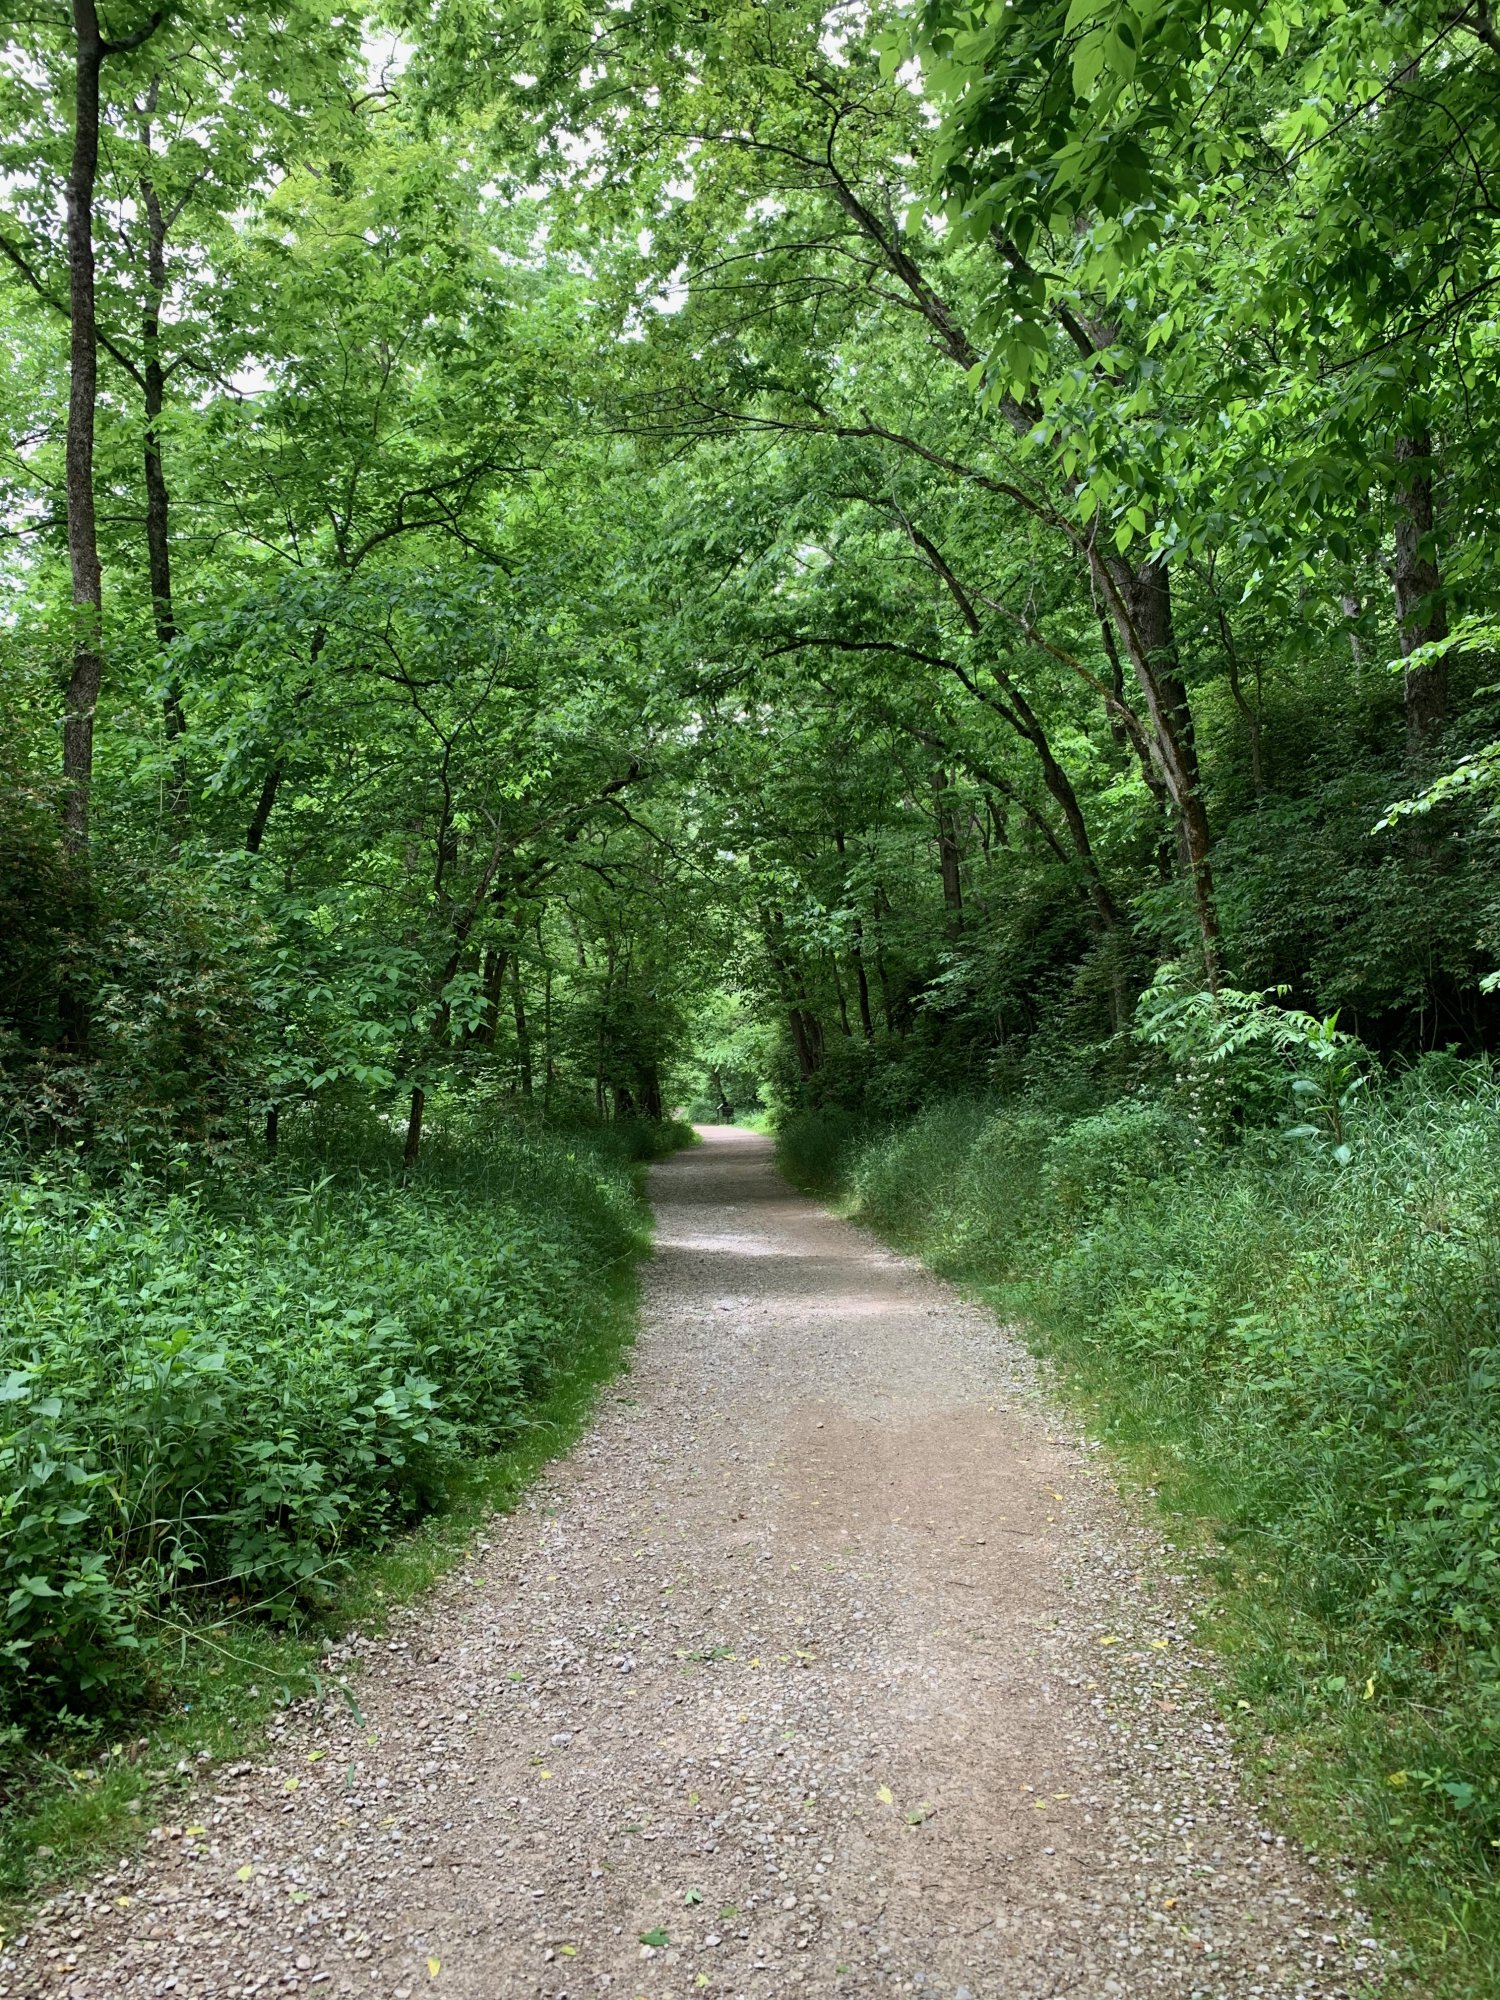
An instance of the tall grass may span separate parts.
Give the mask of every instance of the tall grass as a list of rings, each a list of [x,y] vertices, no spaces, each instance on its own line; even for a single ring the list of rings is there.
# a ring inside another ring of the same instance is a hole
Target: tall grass
[[[885,1132],[794,1120],[781,1137],[792,1176],[842,1193],[857,1215],[940,1270],[1023,1315],[1033,1338],[1170,1502],[1210,1523],[1220,1631],[1233,1664],[1235,1696],[1264,1734],[1316,1834],[1392,1864],[1387,1880],[1421,1952],[1458,1993],[1492,1993],[1500,1984],[1500,1926],[1495,1877],[1500,1845],[1500,1080],[1489,1066],[1431,1062],[1370,1100],[1353,1134],[1352,1159],[1267,1134],[1215,1147],[1170,1104],[1134,1097],[1082,1118],[1053,1117],[1044,1107],[949,1101]]]

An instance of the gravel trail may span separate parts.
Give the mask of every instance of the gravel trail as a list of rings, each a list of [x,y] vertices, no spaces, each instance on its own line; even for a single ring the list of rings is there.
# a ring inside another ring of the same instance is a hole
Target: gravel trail
[[[391,2000],[556,2000],[919,1993],[947,2000],[1356,1995],[1377,1963],[1347,1883],[1260,1825],[1204,1698],[1168,1553],[1117,1501],[1106,1469],[1044,1395],[1016,1339],[944,1285],[785,1187],[763,1138],[710,1127],[701,1146],[653,1169],[659,1228],[636,1357],[585,1438],[478,1547],[472,1564],[402,1616],[386,1641],[352,1640],[330,1658],[335,1674],[358,1654],[362,1727],[345,1711],[291,1710],[266,1760],[209,1771],[130,1863],[50,1904],[0,1965],[0,1997],[333,1993]]]

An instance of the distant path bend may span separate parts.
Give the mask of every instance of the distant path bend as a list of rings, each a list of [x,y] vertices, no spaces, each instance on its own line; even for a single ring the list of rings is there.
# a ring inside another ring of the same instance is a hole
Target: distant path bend
[[[408,1613],[356,1684],[367,1722],[295,1711],[268,1762],[207,1780],[178,1827],[160,1830],[139,1862],[52,1906],[22,1950],[0,1960],[0,1996],[316,1993],[489,2000],[920,1993],[949,2000],[1354,1995],[1370,1959],[1347,1887],[1258,1824],[1206,1703],[1158,1540],[1128,1520],[1098,1462],[1045,1397],[1017,1340],[945,1286],[785,1186],[762,1137],[708,1127],[702,1145],[652,1170],[659,1229],[636,1360],[585,1439],[492,1534],[474,1564]]]

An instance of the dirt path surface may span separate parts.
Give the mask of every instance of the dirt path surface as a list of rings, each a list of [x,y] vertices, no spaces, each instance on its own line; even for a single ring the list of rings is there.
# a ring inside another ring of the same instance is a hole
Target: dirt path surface
[[[1259,1825],[1210,1716],[1158,1542],[1124,1516],[1103,1469],[1042,1396],[1022,1348],[949,1289],[785,1188],[762,1138],[711,1128],[702,1146],[653,1170],[660,1228],[635,1364],[579,1447],[386,1642],[355,1642],[364,1722],[292,1710],[268,1760],[210,1772],[128,1866],[54,1902],[0,1966],[0,1995],[138,1996],[300,1993],[473,2000],[920,1993],[946,2000],[1356,1994],[1371,1958],[1347,1887]]]

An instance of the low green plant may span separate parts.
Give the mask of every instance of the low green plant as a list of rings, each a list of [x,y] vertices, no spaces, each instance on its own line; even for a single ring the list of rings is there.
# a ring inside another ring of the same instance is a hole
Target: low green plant
[[[21,1717],[128,1700],[154,1648],[212,1608],[243,1606],[282,1617],[327,1599],[354,1549],[381,1542],[437,1505],[462,1468],[516,1439],[594,1310],[608,1273],[641,1249],[643,1224],[630,1164],[681,1135],[649,1127],[555,1134],[493,1128],[438,1137],[420,1175],[406,1183],[390,1171],[313,1172],[294,1147],[276,1172],[168,1190],[137,1172],[100,1187],[80,1167],[13,1165],[0,1190],[0,1710]]]

